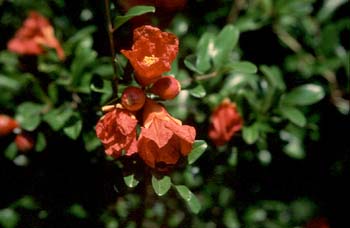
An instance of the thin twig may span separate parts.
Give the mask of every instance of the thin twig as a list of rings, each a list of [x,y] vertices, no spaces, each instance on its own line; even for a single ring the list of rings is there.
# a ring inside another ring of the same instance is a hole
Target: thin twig
[[[114,95],[117,95],[118,93],[118,83],[119,77],[117,67],[115,60],[116,53],[115,50],[115,43],[113,37],[114,28],[113,27],[110,12],[110,2],[109,0],[105,0],[104,3],[105,3],[105,7],[107,24],[107,29],[109,40],[111,52],[112,63],[114,72],[113,83],[113,91]]]

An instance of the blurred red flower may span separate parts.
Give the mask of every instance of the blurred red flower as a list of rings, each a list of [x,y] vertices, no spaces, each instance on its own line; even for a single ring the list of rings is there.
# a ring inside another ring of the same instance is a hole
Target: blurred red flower
[[[144,108],[143,118],[144,122],[141,128],[141,132],[138,143],[138,151],[139,155],[147,165],[160,171],[167,171],[169,167],[176,165],[180,158],[189,154],[192,148],[192,144],[194,143],[196,133],[195,128],[187,125],[182,125],[181,121],[171,116],[163,106],[147,98]]]
[[[54,34],[54,30],[49,21],[44,17],[38,13],[33,11],[29,15],[27,19],[24,22],[22,26],[16,33],[14,37],[8,42],[7,46],[10,51],[20,54],[25,55],[39,55],[45,52],[42,46],[56,49],[56,52],[60,60],[64,60],[65,56],[64,52],[59,42]]]
[[[159,29],[155,27],[149,25],[145,25],[135,29],[133,35],[133,39],[134,43],[131,50],[121,50],[121,53],[128,58],[135,71],[135,75],[137,80],[142,86],[146,86],[156,81],[164,73],[171,69],[171,64],[174,60],[178,52],[179,41],[176,36],[172,34],[167,32],[163,32]]]
[[[19,151],[24,152],[31,150],[34,146],[34,140],[28,135],[24,133],[23,133],[16,135],[15,140],[14,140],[17,147]]]
[[[19,127],[19,126],[16,120],[9,116],[4,114],[0,114],[0,136],[5,136],[11,133],[15,128]]]
[[[327,219],[323,217],[320,217],[312,219],[310,221],[309,220],[305,226],[305,228],[330,228],[330,226]]]
[[[225,99],[213,112],[210,119],[209,134],[208,132],[209,137],[214,143],[215,145],[219,146],[223,145],[227,142],[233,137],[234,133],[240,130],[243,124],[243,121],[237,110],[236,104],[232,103],[229,99]]]
[[[137,151],[136,130],[137,121],[131,112],[125,109],[118,108],[114,108],[113,110],[105,114],[98,122],[96,126],[96,133],[98,138],[100,139],[104,146],[106,154],[117,158],[122,155],[122,150],[125,150],[127,156],[131,155]]]

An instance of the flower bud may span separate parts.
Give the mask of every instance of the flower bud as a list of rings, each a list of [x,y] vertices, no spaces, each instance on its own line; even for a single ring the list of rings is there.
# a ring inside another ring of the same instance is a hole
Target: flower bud
[[[141,88],[132,86],[128,86],[123,92],[121,99],[121,103],[124,107],[126,109],[130,111],[135,111],[140,110],[143,106],[145,102],[146,97],[143,90]]]
[[[171,76],[163,76],[154,83],[150,90],[150,92],[157,95],[161,98],[165,100],[169,100],[173,99],[178,95],[181,90],[181,86],[178,80]]]
[[[28,135],[21,133],[22,134],[18,134],[15,139],[15,143],[19,151],[25,152],[31,150],[33,148],[34,144],[34,142],[32,138]]]
[[[9,116],[3,114],[1,115],[0,116],[0,136],[4,136],[9,134],[13,132],[14,129],[18,127],[18,122]]]

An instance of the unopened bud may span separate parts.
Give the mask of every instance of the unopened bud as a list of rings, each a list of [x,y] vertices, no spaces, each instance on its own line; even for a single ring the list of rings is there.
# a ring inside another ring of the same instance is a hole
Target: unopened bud
[[[163,76],[154,83],[150,90],[150,92],[158,96],[163,99],[168,100],[174,99],[179,93],[181,90],[181,86],[178,80],[171,76]]]
[[[25,152],[30,150],[32,149],[34,145],[34,141],[33,140],[29,135],[23,134],[18,134],[15,139],[15,143],[19,151]]]
[[[13,130],[19,127],[17,121],[9,116],[3,114],[1,115],[0,116],[0,136],[4,136],[9,134],[13,132]]]
[[[130,111],[135,111],[140,110],[143,106],[145,102],[146,97],[144,92],[141,88],[132,86],[128,86],[123,92],[121,99],[121,103],[124,107],[126,109]]]

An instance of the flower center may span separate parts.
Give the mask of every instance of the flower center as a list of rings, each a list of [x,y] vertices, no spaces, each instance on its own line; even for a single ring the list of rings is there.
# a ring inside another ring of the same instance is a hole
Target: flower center
[[[147,66],[153,65],[155,63],[159,61],[159,58],[154,56],[155,55],[150,55],[152,56],[145,56],[143,60],[142,61],[143,64]]]

